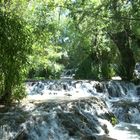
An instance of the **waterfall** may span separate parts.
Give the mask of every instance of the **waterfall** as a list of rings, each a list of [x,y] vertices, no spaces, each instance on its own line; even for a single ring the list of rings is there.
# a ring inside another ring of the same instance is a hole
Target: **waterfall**
[[[30,81],[26,83],[26,88],[28,95],[20,104],[15,106],[9,107],[0,106],[0,139],[3,140],[110,140],[139,140],[140,138],[140,86],[137,86],[132,83],[120,81],[110,81],[102,82],[87,80],[82,80],[63,79],[59,80],[54,80],[34,81]]]

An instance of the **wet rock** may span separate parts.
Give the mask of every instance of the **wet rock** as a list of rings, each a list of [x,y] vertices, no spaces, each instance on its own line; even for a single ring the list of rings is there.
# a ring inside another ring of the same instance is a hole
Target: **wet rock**
[[[118,140],[113,138],[112,138],[107,135],[103,135],[99,136],[96,136],[96,139],[99,140]]]
[[[18,134],[17,134],[13,140],[29,140],[27,133],[26,134],[25,130],[20,131]]]
[[[50,81],[43,83],[44,87],[41,84],[36,87],[42,91],[44,88],[48,90],[47,93],[47,98],[50,93],[52,95],[56,93],[58,95],[58,91],[65,90],[66,95],[65,98],[60,100],[56,98],[56,99],[47,100],[43,101],[37,100],[33,102],[30,102],[23,107],[23,106],[19,109],[16,107],[12,109],[4,110],[4,107],[0,106],[0,124],[5,128],[0,130],[0,136],[2,140],[6,140],[4,136],[8,136],[7,139],[11,138],[10,135],[15,136],[15,140],[62,140],[97,140],[115,140],[111,138],[110,139],[109,134],[111,135],[111,131],[109,126],[115,124],[114,122],[118,120],[126,122],[140,122],[139,116],[140,112],[140,103],[129,100],[123,97],[128,94],[128,92],[133,90],[133,86],[128,86],[132,84],[127,84],[123,82],[112,81],[105,84],[105,86],[101,83],[93,81],[73,81],[72,82],[66,81]],[[74,99],[66,96],[73,96],[73,92],[69,92],[71,88],[75,94],[79,93],[78,95],[82,94],[82,89],[84,89],[84,94],[92,95],[92,97],[82,97]],[[25,130],[18,132],[22,125]],[[138,87],[137,92],[138,96],[140,91]],[[96,95],[96,91],[101,93]],[[108,95],[110,96],[111,100],[108,99]],[[101,131],[104,135],[101,136]]]
[[[119,100],[121,101],[113,102],[113,107],[112,105],[113,110],[112,110],[118,119],[124,122],[131,123],[140,123],[140,118],[138,117],[140,113],[140,108],[139,101],[133,102],[130,100]]]
[[[140,88],[139,86],[136,90],[138,96],[140,96]]]
[[[67,84],[64,84],[63,87],[64,90],[67,90],[68,89]]]
[[[83,135],[82,140],[97,140],[96,136],[84,136]]]
[[[102,127],[105,133],[105,134],[109,134],[109,131],[106,124],[105,123]]]
[[[104,90],[103,84],[98,82],[95,84],[96,91],[100,93],[102,93]]]
[[[97,118],[96,106],[98,109],[101,108],[103,109],[104,103],[100,100],[94,97],[95,98],[90,98],[85,100],[85,99],[78,100],[71,102],[71,105],[68,103],[71,108],[70,108],[69,112],[64,112],[64,108],[63,110],[58,110],[61,112],[57,113],[59,119],[59,123],[60,121],[63,128],[64,127],[68,132],[69,136],[75,137],[80,137],[84,138],[82,140],[90,139],[94,140],[94,139],[96,140],[96,137],[93,135],[99,133],[101,133],[100,132],[99,128],[103,129],[106,134],[110,133],[109,132],[108,129],[106,125],[105,124],[103,128]],[[92,109],[93,114],[87,113],[88,112],[84,111],[88,109]],[[100,119],[102,115],[102,117],[104,120],[106,115],[101,114]],[[78,107],[79,105],[79,109]]]
[[[71,94],[67,93],[63,94],[67,96],[73,96]]]

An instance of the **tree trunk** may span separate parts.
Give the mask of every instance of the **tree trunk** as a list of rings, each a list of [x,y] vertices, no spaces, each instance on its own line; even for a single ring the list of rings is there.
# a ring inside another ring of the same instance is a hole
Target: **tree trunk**
[[[11,86],[10,86],[8,81],[5,79],[4,85],[5,87],[3,91],[2,96],[0,98],[0,102],[5,104],[6,103],[10,103],[11,99],[12,89],[11,91]]]
[[[133,73],[135,65],[135,60],[132,49],[130,48],[129,39],[128,32],[126,31],[121,31],[123,32],[119,32],[115,34],[109,34],[112,40],[113,40],[117,47],[120,53],[121,57],[121,62],[123,67],[123,71],[124,70],[122,75],[124,76],[122,78],[125,80],[132,80],[133,76]]]

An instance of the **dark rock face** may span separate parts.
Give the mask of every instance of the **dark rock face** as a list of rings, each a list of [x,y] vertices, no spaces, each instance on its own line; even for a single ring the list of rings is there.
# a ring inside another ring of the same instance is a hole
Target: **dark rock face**
[[[106,112],[103,110],[107,107],[106,106],[103,101],[97,98],[93,97],[92,98],[77,100],[72,102],[68,102],[67,105],[65,104],[67,107],[67,109],[59,110],[58,117],[60,123],[61,121],[61,127],[64,127],[65,129],[68,133],[70,137],[74,137],[81,138],[81,140],[96,140],[96,138],[95,134],[99,134],[101,129],[103,130],[105,134],[109,134],[109,131],[106,124],[102,124],[98,121],[98,117],[104,119],[111,120],[111,116],[112,118],[114,115],[108,112]],[[102,114],[98,114],[99,109],[103,111]],[[86,111],[91,111],[92,113],[92,114],[88,112]],[[70,107],[70,108],[68,107],[69,105]],[[98,112],[97,110],[98,107]]]
[[[49,102],[39,103],[35,104],[35,108],[30,112],[22,113],[20,118],[18,119],[20,120],[17,126],[14,131],[15,131],[14,135],[13,136],[14,140],[33,140],[31,139],[40,140],[61,140],[59,139],[66,140],[72,139],[79,140],[98,140],[96,135],[100,133],[101,130],[104,131],[104,134],[108,134],[109,132],[106,124],[102,124],[99,120],[99,118],[102,119],[106,119],[111,120],[112,115],[107,111],[107,107],[105,103],[100,99],[95,97],[90,97],[86,98],[83,98],[69,101],[53,102]],[[11,124],[7,127],[9,127],[11,131],[15,125]],[[8,119],[11,119],[11,123],[15,118],[9,118],[7,117],[5,121],[8,121]],[[3,137],[2,140],[4,139]]]
[[[104,85],[103,84],[98,82],[99,83],[95,84],[95,89],[96,87],[97,92],[101,93],[104,92]]]
[[[140,96],[140,87],[137,87],[137,95]]]
[[[24,131],[26,130],[23,130],[16,135],[18,136],[14,136],[16,137],[12,140],[29,140],[28,134]]]
[[[87,113],[84,111],[86,108],[84,100],[82,100],[78,103],[76,100],[72,105],[73,106],[70,110],[70,112],[65,113],[61,111],[62,112],[58,113],[58,117],[62,123],[63,127],[65,127],[65,128],[68,132],[70,136],[76,136],[81,137],[79,136],[85,137],[89,137],[87,138],[93,137],[94,132],[95,133],[99,133],[100,131],[98,130],[98,126],[100,126],[100,124],[97,119],[96,116],[97,118],[96,114],[92,115]],[[79,104],[80,110],[77,108],[77,104]],[[92,109],[92,106],[89,105],[89,109],[91,107]]]

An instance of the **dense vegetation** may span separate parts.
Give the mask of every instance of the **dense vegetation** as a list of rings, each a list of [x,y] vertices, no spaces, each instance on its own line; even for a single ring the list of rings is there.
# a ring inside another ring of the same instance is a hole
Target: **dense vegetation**
[[[139,61],[140,43],[140,1],[138,0],[63,0],[1,0],[0,3],[0,97],[1,101],[11,100],[15,98],[18,99],[24,97],[24,92],[21,83],[26,79],[46,78],[48,79],[59,78],[61,73],[65,69],[77,69],[75,78],[82,79],[109,79],[113,76],[119,75],[125,80],[132,80],[135,63]]]

